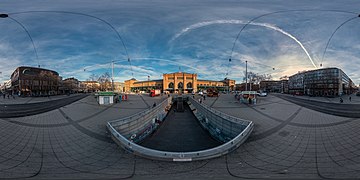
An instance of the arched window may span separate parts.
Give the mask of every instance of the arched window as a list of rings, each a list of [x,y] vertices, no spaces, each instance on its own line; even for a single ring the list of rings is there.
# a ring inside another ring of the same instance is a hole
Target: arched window
[[[180,82],[178,84],[178,89],[183,89],[183,84],[184,83]]]
[[[192,83],[191,82],[187,83],[187,87],[186,85],[187,89],[191,89],[192,87]]]
[[[172,88],[173,89],[174,88],[174,84],[175,83],[171,82],[168,84],[168,88]]]

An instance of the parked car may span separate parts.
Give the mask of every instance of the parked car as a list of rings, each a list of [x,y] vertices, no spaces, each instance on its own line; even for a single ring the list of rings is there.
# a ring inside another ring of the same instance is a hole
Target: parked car
[[[259,96],[262,97],[266,97],[267,95],[267,93],[266,92],[262,92],[262,94],[261,92]]]
[[[267,93],[265,92],[258,92],[257,95],[261,97],[266,97],[267,95]]]
[[[360,92],[359,90],[356,94],[356,96],[360,96]]]

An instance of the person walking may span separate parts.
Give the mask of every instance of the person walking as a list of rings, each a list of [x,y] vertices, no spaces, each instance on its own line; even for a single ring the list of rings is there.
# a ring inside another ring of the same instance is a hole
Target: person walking
[[[349,100],[351,103],[351,96],[349,96]]]
[[[343,100],[340,96],[340,103],[343,103]]]

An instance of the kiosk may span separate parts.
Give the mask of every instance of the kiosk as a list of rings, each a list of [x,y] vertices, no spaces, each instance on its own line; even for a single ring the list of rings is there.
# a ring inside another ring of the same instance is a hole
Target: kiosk
[[[256,98],[257,92],[255,91],[242,91],[240,94],[240,102],[250,104],[256,104]]]
[[[99,92],[97,95],[97,99],[99,104],[102,105],[106,105],[113,104],[114,102],[114,96],[115,96],[114,92]]]

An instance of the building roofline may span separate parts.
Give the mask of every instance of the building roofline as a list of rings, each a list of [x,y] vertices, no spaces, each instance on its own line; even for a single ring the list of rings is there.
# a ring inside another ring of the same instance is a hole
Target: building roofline
[[[157,79],[155,80],[151,80],[147,81],[149,80],[142,81],[138,81],[134,82],[134,84],[148,82],[161,82],[159,81],[163,82],[163,79]]]
[[[334,67],[327,67],[329,68],[324,68],[309,70],[305,70],[297,73],[290,76],[289,77],[289,78],[295,76],[296,75],[303,74],[308,72],[312,72],[321,70],[334,69],[338,69],[342,71],[340,68]]]

